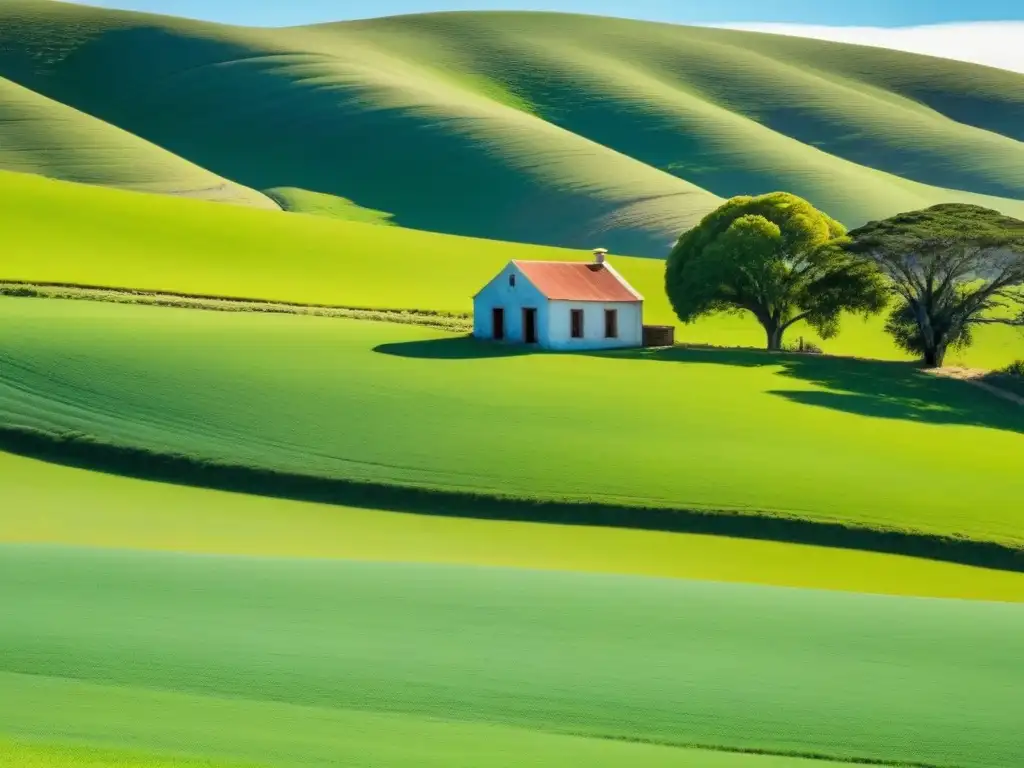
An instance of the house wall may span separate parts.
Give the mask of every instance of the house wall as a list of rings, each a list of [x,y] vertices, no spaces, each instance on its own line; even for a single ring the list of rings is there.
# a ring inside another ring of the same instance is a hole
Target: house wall
[[[628,347],[638,347],[642,345],[642,302],[586,302],[552,301],[549,306],[543,346],[553,349],[567,350],[576,349],[604,349]],[[608,339],[604,335],[605,327],[604,314],[606,309],[618,310],[618,338]],[[571,309],[582,309],[584,313],[583,338],[571,338]]]
[[[538,337],[542,347],[548,320],[549,302],[528,280],[516,266],[510,263],[474,297],[474,336],[483,339],[493,338],[492,317],[492,308],[501,307],[505,310],[505,342],[523,342],[522,308],[537,308],[537,323]],[[517,277],[515,287],[509,286],[509,277],[512,273]]]
[[[516,266],[510,263],[474,297],[474,336],[483,339],[493,339],[492,310],[498,306],[505,310],[505,342],[523,343],[522,309],[530,307],[537,309],[538,345],[543,348],[562,350],[591,349],[605,349],[642,346],[642,301],[630,302],[588,302],[550,301],[536,289]],[[618,337],[610,340],[604,337],[604,309],[618,309]],[[582,309],[584,313],[584,337],[578,340],[571,337],[571,309]],[[516,275],[515,286],[509,284],[509,275]]]

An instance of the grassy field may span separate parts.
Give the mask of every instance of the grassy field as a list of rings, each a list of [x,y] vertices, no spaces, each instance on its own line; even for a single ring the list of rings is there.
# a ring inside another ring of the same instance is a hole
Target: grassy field
[[[732,349],[639,350],[599,354],[534,354],[472,342],[448,328],[372,321],[383,310],[418,310],[417,322],[471,310],[471,295],[510,259],[585,259],[599,245],[645,297],[645,322],[676,323],[662,290],[663,268],[662,257],[678,234],[729,195],[789,189],[850,224],[942,201],[976,202],[1024,218],[1024,76],[955,62],[818,41],[558,14],[455,12],[286,29],[249,29],[36,0],[0,0],[0,292],[48,282],[36,294],[94,295],[99,301],[0,296],[0,449],[0,704],[0,765],[24,768],[520,768],[834,768],[854,764],[932,768],[1009,768],[1019,761],[1024,689],[1024,570],[1009,562],[1024,545],[1024,411],[967,384],[917,373],[873,320],[849,319],[825,351],[862,360],[756,353],[764,334],[749,317],[719,317],[677,329],[677,340]],[[988,327],[949,362],[996,370],[1024,356],[1024,332]],[[253,300],[231,312],[135,305],[121,289],[205,296],[203,307],[225,309],[224,297]],[[344,307],[347,317],[268,313],[264,301]],[[324,479],[342,495],[316,496],[287,472]],[[226,481],[226,463],[269,481]]]
[[[547,749],[545,765],[590,751],[607,765],[677,765],[679,754],[647,745],[716,747],[967,768],[1012,766],[1019,747],[1016,725],[1024,679],[1017,641],[1024,629],[1024,612],[1008,604],[881,597],[673,580],[438,566],[219,558],[7,546],[0,557],[8,617],[0,628],[0,721],[11,739],[64,738],[158,752],[184,742],[214,758],[252,760],[263,754],[283,765],[309,763],[392,765],[444,765],[444,753],[479,766],[512,765],[512,756]]]
[[[340,197],[293,188],[282,187],[266,190],[266,194],[271,198],[284,210],[296,213],[303,213],[326,216],[343,220],[376,224],[391,225],[391,214],[361,207],[349,200]]]
[[[23,174],[0,172],[0,223],[6,243],[0,279],[51,282],[360,307],[470,312],[472,295],[510,259],[588,259],[589,253],[441,235],[307,215],[281,216],[273,213],[55,182]],[[987,326],[977,330],[977,344],[965,353],[950,352],[950,363],[961,362],[974,367],[998,368],[1024,357],[1024,333],[1015,329]],[[663,263],[654,260],[613,256],[613,263],[645,297],[645,322],[676,323],[663,290]],[[830,353],[892,359],[903,357],[884,333],[880,319],[847,318],[840,337],[821,344]],[[679,341],[722,345],[763,346],[763,332],[750,317],[719,317],[677,329]],[[791,336],[816,337],[809,329],[796,327]],[[61,228],[50,226],[59,217]]]
[[[257,190],[291,188],[340,197],[391,216],[400,226],[488,238],[663,256],[669,242],[726,196],[786,189],[806,197],[849,225],[950,199],[987,204],[1024,217],[1024,151],[1020,142],[1024,76],[952,61],[819,41],[559,14],[467,13],[420,15],[303,28],[250,29],[32,0],[7,0],[0,9],[0,74],[56,101],[78,108],[235,182]]]
[[[1020,544],[1024,527],[1020,505],[1024,484],[1016,463],[1024,444],[1024,413],[964,383],[926,376],[900,364],[726,351],[632,351],[599,355],[523,354],[427,328],[329,318],[208,312],[76,301],[0,298],[0,419],[9,424],[85,433],[115,443],[329,477],[533,499],[594,500],[611,504],[743,511]]]
[[[0,741],[0,761],[6,765],[15,765],[21,768],[256,768],[255,764],[229,763],[204,759],[159,756],[136,751],[115,750],[69,745],[54,746],[35,743]]]
[[[0,512],[0,542],[169,551],[185,553],[475,565],[726,581],[886,594],[1024,602],[1024,574],[969,567],[930,560],[843,549],[705,535],[453,518],[291,501],[149,482],[55,465],[0,453],[0,470],[7,502]]]
[[[489,726],[443,724],[439,722],[313,710],[323,726],[310,728],[308,720],[297,718],[294,707],[269,708],[258,721],[273,729],[281,727],[281,717],[291,729],[299,725],[302,737],[317,741],[303,744],[281,738],[270,744],[259,740],[259,746],[281,747],[281,741],[301,756],[287,762],[275,761],[274,766],[308,766],[307,758],[314,757],[317,765],[339,765],[341,760],[355,760],[368,768],[452,768],[460,750],[484,756],[486,768],[517,768],[525,762],[532,766],[556,768],[573,763],[609,768],[836,768],[848,764],[764,755],[754,755],[620,743],[596,742],[576,737],[540,735]],[[266,768],[270,763],[225,761],[200,758],[155,756],[144,752],[9,742],[0,742],[0,759],[22,768]],[[170,701],[179,705],[179,719],[174,725],[183,732],[182,721],[187,723],[190,739],[204,738],[229,751],[197,719],[219,705],[218,717],[223,717],[225,708],[235,715],[250,716],[238,729],[248,741],[253,739],[253,708],[226,701],[216,702],[195,698],[152,695],[126,696],[118,690],[120,702],[135,707],[146,704],[166,705]],[[441,741],[447,749],[440,757],[415,749],[404,748],[394,743],[395,734],[411,739]],[[92,694],[91,702],[110,707],[101,697],[105,691],[85,686],[68,686],[67,693]],[[254,760],[266,761],[266,756],[249,747]],[[370,732],[360,738],[351,738],[355,730]],[[345,729],[345,738],[338,739],[338,729]]]

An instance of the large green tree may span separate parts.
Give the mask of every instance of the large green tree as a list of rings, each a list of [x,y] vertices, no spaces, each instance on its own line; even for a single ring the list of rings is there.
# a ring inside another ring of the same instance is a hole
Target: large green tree
[[[949,347],[964,347],[972,342],[971,328],[983,323],[1024,324],[1024,222],[983,207],[959,204],[941,204],[927,209],[900,214],[883,221],[873,222],[851,232],[845,250],[868,258],[886,274],[897,299],[886,327],[899,345],[908,352],[920,355],[927,367],[942,367]]]
[[[886,305],[886,290],[880,273],[864,260],[853,257],[838,246],[847,231],[843,226],[799,197],[782,192],[753,197],[735,197],[704,218],[699,225],[682,235],[669,256],[666,269],[666,291],[677,316],[685,323],[719,312],[747,311],[765,328],[768,350],[781,350],[786,329],[804,320],[825,339],[837,334],[842,312],[871,313],[881,311]]]

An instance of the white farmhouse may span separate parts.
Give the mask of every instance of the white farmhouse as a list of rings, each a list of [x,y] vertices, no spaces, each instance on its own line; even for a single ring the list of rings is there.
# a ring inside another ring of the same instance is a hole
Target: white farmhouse
[[[512,261],[474,297],[474,337],[535,345],[545,349],[576,350],[640,347],[643,341],[642,307],[644,298],[605,260],[605,251],[598,249],[593,262]]]

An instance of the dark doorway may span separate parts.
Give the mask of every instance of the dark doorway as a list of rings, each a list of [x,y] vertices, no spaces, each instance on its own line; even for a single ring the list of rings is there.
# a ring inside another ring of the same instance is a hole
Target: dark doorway
[[[584,335],[584,314],[582,309],[571,309],[571,338],[582,338]]]
[[[523,308],[523,334],[524,342],[528,344],[533,344],[537,343],[537,310],[534,308]]]
[[[494,340],[503,340],[505,336],[504,309],[502,308],[492,308],[492,335]]]
[[[611,309],[605,309],[605,338],[617,338],[618,336],[617,310]]]

